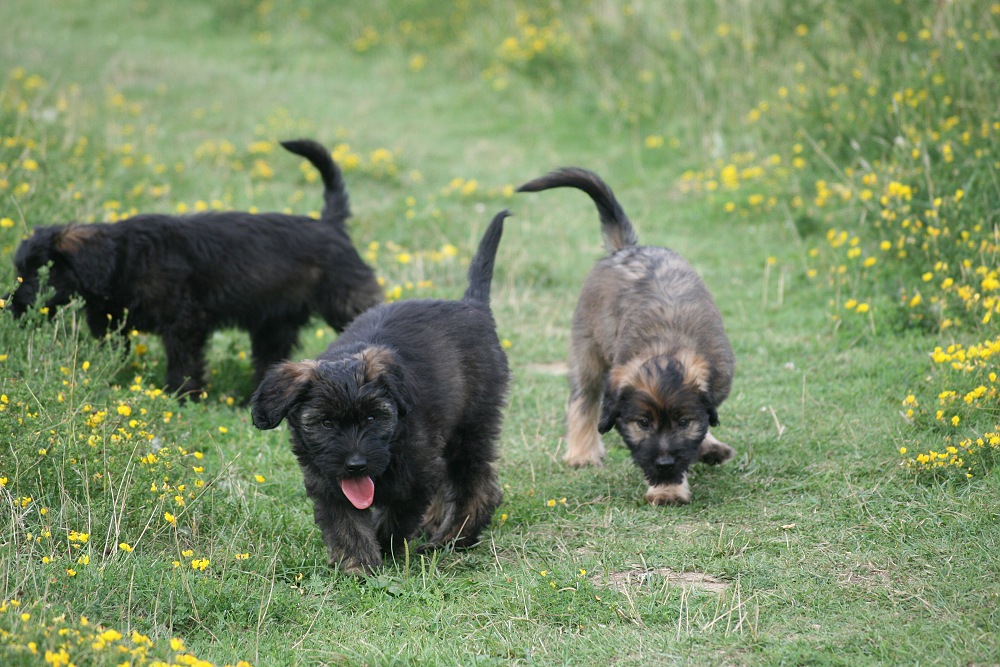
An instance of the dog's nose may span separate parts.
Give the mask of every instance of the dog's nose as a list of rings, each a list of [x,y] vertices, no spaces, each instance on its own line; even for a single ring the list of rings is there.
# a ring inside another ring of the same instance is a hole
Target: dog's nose
[[[665,471],[671,469],[675,464],[675,457],[668,455],[664,455],[659,457],[655,460],[655,464],[657,468],[661,471]]]
[[[363,473],[367,467],[367,460],[363,457],[359,455],[353,455],[345,461],[345,471],[351,474],[356,474]]]

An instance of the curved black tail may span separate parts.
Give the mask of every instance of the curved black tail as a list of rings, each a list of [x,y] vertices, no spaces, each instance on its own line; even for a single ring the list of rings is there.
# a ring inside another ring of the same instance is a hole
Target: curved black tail
[[[637,245],[638,241],[635,231],[629,219],[616,199],[612,190],[602,179],[593,172],[581,168],[569,167],[559,169],[522,185],[518,188],[518,192],[535,192],[560,187],[573,187],[581,190],[588,194],[597,207],[601,221],[604,244],[610,254],[624,248]]]
[[[324,186],[324,207],[321,220],[336,223],[343,223],[351,214],[348,197],[340,169],[331,157],[330,152],[322,145],[312,140],[306,139],[301,139],[280,142],[282,146],[289,151],[305,158],[320,172]]]
[[[464,301],[476,302],[489,308],[490,292],[497,249],[502,235],[504,219],[510,215],[509,210],[504,210],[495,215],[491,223],[483,235],[476,253],[470,263],[468,274],[468,286],[463,297]]]

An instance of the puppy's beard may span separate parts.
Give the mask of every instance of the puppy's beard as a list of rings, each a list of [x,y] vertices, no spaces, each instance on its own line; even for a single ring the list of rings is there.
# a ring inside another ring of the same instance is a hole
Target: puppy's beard
[[[354,478],[345,478],[340,481],[341,488],[347,498],[356,509],[363,510],[371,506],[374,498],[374,483],[369,476]]]

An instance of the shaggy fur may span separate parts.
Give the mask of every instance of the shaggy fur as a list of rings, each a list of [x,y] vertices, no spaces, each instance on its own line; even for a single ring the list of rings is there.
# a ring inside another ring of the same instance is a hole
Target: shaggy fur
[[[469,268],[469,285],[461,301],[413,300],[384,305],[364,313],[316,360],[278,364],[268,372],[251,401],[254,425],[268,430],[288,420],[293,449],[304,475],[305,487],[314,504],[314,515],[326,543],[330,565],[352,574],[365,574],[380,566],[384,554],[391,554],[422,533],[428,537],[420,549],[431,549],[450,543],[462,548],[475,544],[482,529],[488,525],[502,495],[494,467],[509,376],[506,358],[498,339],[488,301],[494,261],[506,211],[494,217]]]
[[[652,504],[689,503],[688,468],[695,461],[721,465],[735,456],[732,448],[714,438],[707,429],[718,424],[717,408],[730,393],[735,361],[719,312],[699,275],[677,254],[665,248],[639,245],[633,227],[609,187],[596,175],[583,169],[565,168],[520,186],[519,191],[534,192],[559,187],[575,187],[587,193],[597,206],[608,256],[600,260],[586,278],[573,320],[570,356],[570,395],[568,407],[565,461],[574,466],[601,465],[605,452],[600,436],[616,426],[650,486],[645,498]]]
[[[148,214],[135,216],[113,224],[75,224],[37,228],[19,247],[14,258],[20,284],[12,298],[12,311],[17,317],[35,302],[39,286],[39,268],[51,263],[49,283],[56,293],[44,304],[53,311],[78,294],[85,302],[86,319],[94,336],[103,337],[110,331],[143,331],[161,335],[167,358],[167,390],[197,396],[203,388],[204,349],[212,330],[233,326],[250,332],[256,384],[270,365],[287,358],[297,342],[299,328],[316,312],[339,332],[360,313],[382,301],[382,291],[371,268],[364,263],[352,245],[344,221],[351,215],[340,171],[324,147],[310,140],[283,142],[284,148],[309,160],[323,176],[325,204],[321,219],[273,213],[213,212],[184,216]]]

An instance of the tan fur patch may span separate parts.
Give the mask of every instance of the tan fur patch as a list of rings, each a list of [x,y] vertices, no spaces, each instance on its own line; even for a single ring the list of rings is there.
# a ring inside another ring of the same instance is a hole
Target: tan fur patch
[[[298,385],[310,381],[314,378],[314,372],[318,364],[315,360],[305,360],[298,362],[285,362],[280,364],[278,368],[286,381],[290,384]]]
[[[79,252],[83,245],[100,231],[96,225],[70,225],[59,235],[54,248],[62,252],[71,253]]]
[[[634,355],[626,362],[613,367],[608,374],[612,390],[619,390],[627,385],[635,385],[637,378],[642,371],[642,367],[648,362],[660,356],[667,355],[670,351],[661,345],[655,345],[646,348]]]
[[[696,352],[689,348],[685,348],[674,354],[674,358],[683,366],[683,380],[685,385],[693,385],[701,392],[707,392],[709,388],[710,368],[707,360]]]
[[[638,391],[642,391],[653,397],[657,396],[659,384],[658,375],[652,371],[662,365],[657,357],[671,357],[683,368],[682,383],[700,392],[707,392],[709,387],[710,369],[707,359],[687,347],[677,351],[668,353],[654,349],[643,355],[634,357],[624,364],[614,367],[609,374],[611,389],[617,391],[626,386],[631,386]]]
[[[647,428],[643,428],[633,421],[628,421],[620,424],[621,434],[626,441],[637,442],[642,442],[648,435],[647,431],[655,431],[659,430],[662,413],[660,409],[649,409],[651,406],[647,403],[644,407],[643,414],[650,424]]]
[[[650,401],[656,403],[660,409],[667,406],[660,405],[661,401],[656,399],[662,398],[659,391],[659,373],[655,372],[649,368],[640,368],[633,378],[630,384],[633,390],[649,397]]]
[[[365,383],[370,382],[386,373],[391,366],[395,363],[395,358],[391,350],[386,347],[367,347],[356,356],[363,363],[363,379]]]
[[[641,368],[652,356],[640,355],[631,358],[628,362],[613,367],[608,374],[610,387],[611,391],[618,391],[626,386],[635,384]]]
[[[648,489],[645,495],[646,501],[653,505],[678,504],[689,504],[691,495],[686,472],[680,484],[671,484],[651,485]]]

